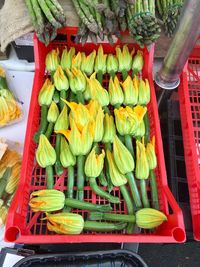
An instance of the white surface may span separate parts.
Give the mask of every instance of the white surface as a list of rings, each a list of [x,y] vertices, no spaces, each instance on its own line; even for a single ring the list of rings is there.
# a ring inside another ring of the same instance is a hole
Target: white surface
[[[11,51],[8,60],[4,60],[0,61],[0,65],[1,65],[5,68],[9,70],[24,71],[34,71],[35,69],[35,64],[33,63],[29,63],[28,61],[24,60],[20,60],[18,59],[15,51],[13,47],[11,47]]]
[[[28,116],[30,99],[32,90],[32,86],[34,74],[33,72],[30,72],[6,71],[8,82],[10,89],[14,92],[15,96],[19,99],[22,104],[23,113],[23,117],[21,121],[12,125],[4,127],[5,128],[0,128],[0,138],[5,138],[14,141],[18,142],[23,145],[26,129],[27,120]]]
[[[25,257],[23,257],[18,255],[14,255],[9,253],[7,253],[5,257],[5,259],[2,267],[12,267],[19,261]]]

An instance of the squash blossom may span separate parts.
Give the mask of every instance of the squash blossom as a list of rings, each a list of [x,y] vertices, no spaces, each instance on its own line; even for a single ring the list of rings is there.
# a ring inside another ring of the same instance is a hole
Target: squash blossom
[[[19,162],[15,164],[12,168],[11,174],[9,178],[8,179],[7,184],[5,190],[8,194],[13,194],[15,191],[18,185],[19,181],[20,172],[21,168],[21,162]]]
[[[67,91],[69,88],[69,84],[68,79],[65,75],[63,70],[60,65],[59,65],[56,70],[56,72],[55,72],[53,77],[54,79],[54,84],[57,90],[62,91],[60,90],[64,90]]]
[[[104,132],[102,140],[103,143],[113,143],[114,138],[116,134],[116,130],[113,116],[106,113],[104,119]]]
[[[78,52],[76,56],[75,54],[72,58],[72,66],[70,67],[80,69],[81,67],[82,57],[81,52]]]
[[[138,127],[135,129],[134,130],[133,135],[136,137],[143,137],[145,134],[145,124],[143,119],[140,123],[139,121]]]
[[[150,89],[149,82],[146,78],[144,82],[141,78],[139,86],[138,99],[138,104],[143,105],[147,105],[150,101]]]
[[[127,183],[127,179],[126,179],[125,175],[120,172],[114,160],[113,154],[108,150],[107,149],[106,154],[107,158],[109,167],[109,172],[112,183],[115,186],[121,186]]]
[[[144,144],[137,140],[136,143],[136,178],[139,179],[147,179],[149,176],[149,167],[148,160],[147,158]]]
[[[69,126],[68,110],[66,105],[65,104],[59,116],[58,117],[54,126],[54,131],[56,132],[60,130],[67,130]]]
[[[69,79],[70,88],[72,91],[72,92],[76,94],[78,91],[83,92],[86,88],[86,80],[85,76],[81,71],[81,70],[76,68],[72,68],[72,70],[66,69],[66,72]]]
[[[121,107],[118,109],[114,109],[115,119],[116,126],[117,130],[118,131],[120,135],[130,135],[133,127],[138,125],[138,117],[136,113],[135,112],[134,113],[132,108],[127,106],[128,107]]]
[[[66,141],[65,137],[62,136],[61,139],[61,145],[60,156],[60,160],[62,164],[62,165],[64,168],[68,168],[70,166],[74,166],[76,163],[76,159],[74,155],[72,153],[69,146],[67,141]]]
[[[69,69],[71,68],[72,62],[72,58],[74,57],[75,53],[75,48],[73,47],[70,48],[68,52],[67,48],[66,46],[62,53],[61,60],[60,64],[61,64],[62,69],[64,69],[64,70],[68,68]]]
[[[5,225],[7,217],[8,211],[8,207],[7,206],[3,206],[1,207],[0,208],[0,226],[3,225]]]
[[[94,69],[96,73],[98,72],[102,72],[103,74],[106,73],[106,62],[107,54],[104,54],[103,48],[101,44],[98,49],[95,61],[94,68]]]
[[[84,221],[81,215],[73,213],[63,213],[49,214],[47,213],[45,218],[43,220],[47,219],[47,227],[49,231],[52,231],[57,233],[58,234],[72,235],[79,234],[82,232],[84,225]]]
[[[71,124],[71,130],[60,130],[56,133],[60,133],[64,135],[67,139],[69,143],[70,148],[74,156],[85,155],[89,152],[92,146],[93,141],[94,137],[94,124],[91,122],[87,123],[82,129],[83,130],[79,130],[74,120],[72,118],[70,122]]]
[[[90,92],[90,95],[91,99],[96,100],[99,102],[102,107],[105,106],[107,106],[109,103],[109,95],[106,89],[104,89],[97,79],[92,78],[92,79],[90,78],[88,82],[89,82],[90,90],[89,88]]]
[[[133,57],[132,68],[133,74],[137,74],[142,71],[142,69],[144,65],[143,52],[140,50],[138,50],[136,55]]]
[[[149,169],[152,170],[156,168],[157,164],[157,160],[155,152],[155,136],[153,136],[151,142],[146,145],[146,154],[149,165]]]
[[[8,111],[8,106],[5,98],[4,97],[0,97],[0,125],[2,126],[9,122],[10,119]]]
[[[134,87],[138,92],[139,94],[139,87],[140,81],[138,77],[138,76],[135,75],[133,79],[133,83]]]
[[[53,101],[52,101],[48,111],[47,117],[47,121],[50,122],[55,123],[59,115],[59,110],[55,102]]]
[[[128,75],[125,81],[121,83],[123,89],[124,95],[124,105],[136,105],[138,101],[138,88],[134,86],[133,82],[130,76]]]
[[[38,147],[36,151],[36,159],[41,168],[46,168],[47,166],[51,166],[55,164],[56,160],[56,153],[53,147],[50,143],[48,139],[47,139],[45,135],[41,134],[39,139],[39,143]]]
[[[137,115],[136,120],[132,127],[130,134],[134,136],[136,136],[137,131],[141,130],[145,130],[143,129],[138,129],[138,127],[142,127],[141,123],[143,119],[145,114],[146,114],[147,110],[147,109],[148,108],[144,107],[138,105],[136,106],[133,108],[132,108],[134,116],[133,117],[134,119],[136,114],[136,117]]]
[[[149,208],[143,208],[136,212],[136,223],[138,227],[145,229],[152,229],[159,226],[165,221],[167,221],[167,219],[166,215],[162,212],[155,209]]]
[[[44,105],[49,106],[51,104],[53,96],[55,89],[54,85],[52,83],[49,79],[46,79],[42,87],[39,92],[38,99],[39,104],[40,106]]]
[[[30,198],[29,205],[34,212],[40,211],[44,212],[48,212],[61,210],[64,206],[65,201],[65,197],[64,193],[58,190],[52,189],[45,189],[43,190],[35,191],[31,193]]]
[[[76,123],[77,126],[79,130],[82,130],[85,125],[91,120],[91,116],[88,110],[84,105],[80,103],[78,104],[74,102],[69,102],[66,100],[62,99],[69,107],[71,110],[71,111],[69,116],[70,122],[72,118]]]
[[[47,54],[45,62],[47,71],[53,72],[56,71],[57,68],[60,63],[59,52],[59,50],[58,49],[54,49],[52,50]]]
[[[120,105],[122,104],[124,100],[124,96],[121,88],[120,83],[117,77],[118,76],[115,76],[114,80],[114,82],[112,77],[110,77],[108,90],[109,94],[110,104],[114,106],[116,105]]]
[[[100,142],[102,140],[104,131],[103,123],[104,119],[104,112],[101,106],[98,101],[94,100],[91,100],[87,106],[86,106],[94,123],[94,142]]]
[[[12,99],[6,98],[2,96],[0,96],[0,126],[2,126],[13,120],[14,120],[20,117],[21,115],[21,110],[14,98]],[[3,90],[2,88],[0,92]]]
[[[122,174],[125,174],[133,171],[135,166],[134,165],[134,160],[131,154],[124,144],[123,144],[117,136],[117,134],[114,139],[113,146],[113,154],[115,162],[119,170]]]
[[[96,72],[94,72],[90,77],[89,79],[86,75],[85,78],[86,76],[86,88],[84,92],[84,99],[86,100],[90,100],[91,98],[90,82],[90,79],[96,79]]]
[[[85,164],[85,173],[87,177],[95,178],[99,176],[103,168],[104,164],[104,161],[105,153],[103,149],[100,155],[96,154],[96,147],[94,147],[87,157]]]
[[[106,64],[107,68],[107,72],[110,74],[112,74],[118,72],[118,67],[119,65],[118,60],[116,56],[112,54],[108,54]]]
[[[127,45],[124,45],[122,49],[122,51],[118,45],[116,48],[116,54],[119,64],[119,72],[128,71],[131,69],[132,63],[132,55],[134,54],[135,50],[133,49],[131,53],[130,53]]]
[[[90,76],[94,71],[94,64],[96,55],[96,51],[94,49],[92,53],[90,53],[87,57],[84,52],[83,54],[82,52],[82,59],[81,68],[82,72],[83,72],[88,76]]]

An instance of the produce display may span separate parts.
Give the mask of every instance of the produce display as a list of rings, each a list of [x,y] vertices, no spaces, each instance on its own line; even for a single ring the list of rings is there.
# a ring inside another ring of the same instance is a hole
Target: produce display
[[[16,100],[7,83],[6,74],[4,69],[0,66],[0,128],[5,126],[11,123],[13,123],[20,119],[22,115],[22,112],[18,102]]]
[[[32,192],[30,198],[29,205],[33,212],[46,212],[47,230],[62,234],[79,234],[83,231],[104,232],[123,231],[129,234],[134,233],[135,225],[144,229],[153,229],[168,219],[159,209],[157,186],[154,170],[157,166],[157,161],[155,149],[155,137],[150,138],[150,126],[147,106],[150,101],[150,87],[148,79],[142,79],[142,73],[143,65],[145,64],[142,51],[129,50],[128,45],[121,47],[117,45],[115,54],[105,54],[102,46],[88,54],[81,52],[76,53],[74,48],[64,48],[62,52],[55,48],[46,55],[46,68],[48,75],[38,95],[38,101],[41,111],[40,126],[34,136],[34,141],[38,144],[35,153],[37,164],[46,171],[46,189]],[[67,170],[67,184],[65,193],[54,188],[55,177],[63,174]],[[98,198],[103,200],[103,204],[86,201],[85,196],[86,187],[90,189]],[[125,211],[113,211],[113,205],[117,205],[123,201],[125,205]],[[105,75],[110,75],[108,84],[103,83]],[[119,188],[120,196],[115,196],[115,188]],[[87,216],[81,216],[81,210],[88,211]],[[149,202],[149,193],[152,197]]]
[[[0,143],[0,149],[1,153],[0,162],[0,225],[5,224],[7,215],[8,213],[8,209],[10,205],[19,182],[19,179],[21,167],[21,155],[16,151],[11,149],[3,143]]]
[[[133,1],[121,0],[96,0],[92,1],[86,0],[71,0],[74,6],[76,13],[80,20],[78,33],[75,39],[75,42],[84,44],[89,38],[94,43],[98,43],[100,39],[102,42],[106,37],[111,44],[114,42],[113,36],[120,38],[121,32],[128,30],[130,34],[141,47],[145,45],[149,46],[159,38],[161,30],[161,25],[164,25],[165,31],[170,37],[173,34],[176,27],[183,1],[184,0],[167,0],[163,1],[157,0],[137,0]],[[57,0],[25,0],[34,28],[40,41],[48,45],[51,40],[55,39],[57,33],[57,29],[62,28],[66,23],[66,18],[62,7]],[[160,18],[157,18],[157,12]]]
[[[57,34],[57,29],[58,29],[66,25],[66,18],[62,7],[57,0],[25,0],[26,5],[35,31],[39,40],[47,45],[48,45],[51,40],[55,39],[55,38]]]
[[[120,31],[129,30],[130,35],[132,35],[136,41],[142,47],[144,44],[149,45],[155,41],[160,35],[161,30],[157,19],[155,15],[155,0],[136,0],[138,1],[114,0],[99,1],[97,0],[93,1],[83,0],[72,0],[77,13],[80,19],[80,23],[79,32],[76,38],[77,42],[81,41],[82,43],[86,42],[89,36],[94,43],[98,42],[97,41],[97,35],[102,41],[106,35],[110,43],[113,43],[113,34],[120,38]]]
[[[165,32],[168,36],[172,36],[176,28],[181,9],[184,2],[183,0],[164,0],[166,1],[160,0],[156,0],[156,4],[157,6],[158,12],[164,24]]]

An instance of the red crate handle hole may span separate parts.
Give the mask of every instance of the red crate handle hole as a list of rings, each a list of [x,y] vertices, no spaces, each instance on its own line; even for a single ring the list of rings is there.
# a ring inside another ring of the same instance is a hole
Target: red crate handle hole
[[[175,228],[174,228],[172,232],[173,238],[174,238],[176,242],[181,242],[181,243],[185,241],[186,239],[185,231],[181,228],[177,227]]]
[[[14,226],[9,228],[8,228],[5,233],[5,240],[9,242],[14,242],[20,237],[21,233],[19,228]]]

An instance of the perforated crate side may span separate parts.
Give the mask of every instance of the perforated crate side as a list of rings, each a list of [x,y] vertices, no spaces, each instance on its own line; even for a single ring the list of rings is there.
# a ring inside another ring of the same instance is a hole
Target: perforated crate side
[[[193,53],[189,58],[186,70],[183,73],[181,77],[181,83],[179,89],[181,118],[183,135],[184,143],[184,148],[186,164],[187,176],[189,188],[190,198],[191,211],[193,224],[193,232],[195,240],[200,240],[200,174],[200,47],[195,46]]]

